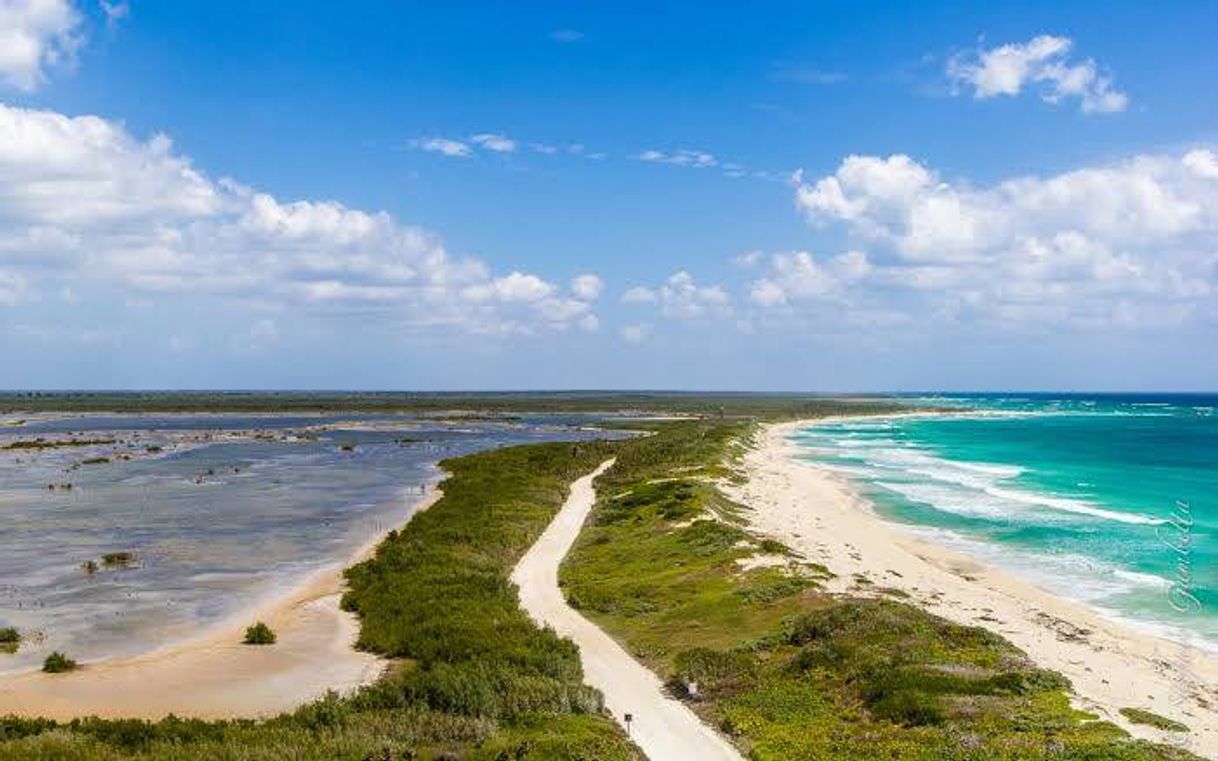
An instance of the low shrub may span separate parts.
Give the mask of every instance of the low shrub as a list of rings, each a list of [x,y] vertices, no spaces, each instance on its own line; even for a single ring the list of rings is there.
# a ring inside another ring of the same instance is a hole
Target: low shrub
[[[274,644],[277,640],[275,633],[264,623],[260,621],[246,628],[243,644],[252,645],[269,645]]]
[[[1133,708],[1121,708],[1120,713],[1133,723],[1147,725],[1166,731],[1177,732],[1190,732],[1189,726],[1143,709]]]
[[[59,651],[53,651],[44,661],[42,671],[48,673],[62,673],[72,671],[79,667],[77,662]]]

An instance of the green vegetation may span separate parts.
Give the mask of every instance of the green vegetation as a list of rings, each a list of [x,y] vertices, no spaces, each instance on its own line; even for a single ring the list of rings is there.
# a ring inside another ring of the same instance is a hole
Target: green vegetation
[[[612,455],[618,463],[597,480],[598,504],[560,576],[570,600],[652,668],[707,721],[723,729],[748,756],[758,759],[1192,759],[1188,752],[1131,739],[1120,728],[1070,707],[1066,680],[1036,666],[999,635],[939,619],[872,585],[849,597],[823,591],[830,572],[799,557],[777,541],[749,533],[745,507],[728,500],[717,484],[741,478],[732,468],[752,432],[752,422],[715,417],[671,423],[633,421],[655,434],[623,442],[544,444],[515,447],[449,460],[443,499],[385,539],[372,558],[350,569],[343,606],[361,617],[360,647],[394,659],[382,679],[346,698],[333,695],[266,721],[73,721],[0,719],[0,759],[262,759],[537,758],[630,759],[638,752],[601,710],[601,695],[584,684],[575,646],[536,626],[520,608],[507,574],[561,505],[570,482]],[[766,564],[741,562],[762,555]]]
[[[250,645],[269,645],[274,644],[277,640],[275,633],[264,623],[259,621],[247,628],[243,640],[243,644]]]
[[[1120,728],[1071,708],[1065,678],[1036,667],[1014,646],[987,630],[953,624],[869,587],[865,596],[830,595],[819,587],[828,574],[823,568],[802,562],[777,541],[752,535],[742,527],[743,508],[727,499],[715,484],[733,478],[731,467],[752,431],[746,422],[701,421],[651,426],[657,434],[622,445],[615,467],[597,479],[598,504],[560,574],[568,599],[664,678],[707,722],[719,727],[752,759],[1050,759],[1161,759],[1194,758],[1183,750],[1132,740]],[[757,555],[786,558],[786,565],[747,568],[738,561]]]
[[[53,651],[44,661],[42,671],[51,674],[68,672],[75,670],[78,666],[77,662],[58,651]]]
[[[28,440],[19,440],[0,447],[0,449],[15,450],[38,450],[65,447],[75,447],[109,445],[114,443],[114,439],[81,439],[49,440],[42,438]]]
[[[1190,730],[1188,726],[1146,710],[1135,708],[1121,708],[1120,713],[1133,723],[1148,725],[1162,730],[1176,732],[1189,732]]]
[[[15,653],[18,649],[22,638],[18,630],[12,627],[0,628],[0,653],[10,654]]]
[[[408,413],[463,420],[484,419],[510,420],[521,412],[619,412],[774,418],[816,417],[831,414],[857,414],[908,409],[906,402],[880,397],[833,397],[811,394],[715,393],[578,391],[574,392],[456,392],[450,393],[350,392],[0,392],[0,413],[19,413],[27,411],[88,412],[363,412]]]
[[[108,553],[102,554],[102,565],[108,568],[128,568],[134,566],[138,560],[136,553],[129,551],[117,551]]]
[[[81,465],[107,464],[111,460],[107,457],[101,456],[97,457],[87,458],[81,461]]]
[[[579,759],[615,761],[639,758],[634,746],[602,711],[601,695],[584,684],[575,646],[548,630],[538,629],[521,609],[507,574],[538,536],[566,497],[569,483],[608,458],[616,445],[603,443],[516,446],[447,461],[443,498],[384,541],[373,558],[348,570],[350,588],[343,605],[361,616],[360,647],[394,658],[383,679],[347,697],[329,696],[271,720],[204,721],[169,718],[159,721],[83,719],[64,724],[42,719],[0,718],[0,759],[137,760],[219,759],[231,761],[429,759]]]

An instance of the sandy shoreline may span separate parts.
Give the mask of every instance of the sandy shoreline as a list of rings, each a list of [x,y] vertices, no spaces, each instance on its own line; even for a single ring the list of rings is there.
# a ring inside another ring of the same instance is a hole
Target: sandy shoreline
[[[350,559],[320,569],[290,591],[249,608],[200,637],[138,656],[85,664],[79,671],[55,675],[32,672],[0,679],[0,715],[38,716],[64,720],[87,715],[155,719],[169,715],[204,718],[266,717],[290,710],[331,690],[345,692],[377,679],[385,662],[377,656],[354,650],[359,628],[355,615],[341,611],[339,604],[345,584],[342,570],[370,556],[384,537],[378,537],[362,546]],[[240,644],[245,627],[257,619],[265,622],[278,634],[276,645],[257,647]],[[393,521],[395,528],[442,497],[437,479],[427,484],[425,497]]]
[[[926,610],[958,623],[984,627],[1000,634],[1025,651],[1039,666],[1060,672],[1070,679],[1078,696],[1076,705],[1117,723],[1136,736],[1176,745],[1211,758],[1218,758],[1218,660],[1212,654],[1148,635],[1104,618],[1086,605],[1066,600],[959,553],[916,539],[872,514],[846,480],[799,458],[801,450],[787,438],[792,431],[817,420],[765,426],[743,462],[750,479],[742,486],[726,486],[729,495],[751,508],[750,521],[757,530],[775,536],[811,561],[823,563],[838,576],[831,584],[831,591],[867,594],[868,586],[856,586],[856,574],[877,587],[901,589]],[[1163,732],[1144,725],[1131,724],[1118,713],[1119,708],[1142,708],[1184,723],[1192,729],[1188,734]]]

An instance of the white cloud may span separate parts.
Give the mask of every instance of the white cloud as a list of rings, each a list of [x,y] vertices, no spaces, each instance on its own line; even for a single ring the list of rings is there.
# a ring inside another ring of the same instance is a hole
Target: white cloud
[[[29,296],[29,285],[27,279],[18,273],[0,270],[0,306],[15,306],[27,300]]]
[[[954,55],[948,60],[947,74],[953,85],[971,88],[976,99],[1019,95],[1025,87],[1038,86],[1043,100],[1054,104],[1070,98],[1078,99],[1082,111],[1090,113],[1109,113],[1123,111],[1128,105],[1127,95],[1115,89],[1110,77],[1101,73],[1094,60],[1071,61],[1068,56],[1073,46],[1072,39],[1050,35],[1040,35],[1023,44],[1008,44],[989,49],[981,48],[974,53]]]
[[[580,275],[574,278],[571,283],[571,292],[578,298],[587,301],[595,300],[601,292],[603,287],[603,282],[597,275],[588,273]]]
[[[622,301],[626,303],[645,304],[649,303],[658,304],[662,315],[669,318],[690,319],[708,316],[725,316],[731,312],[731,298],[721,286],[699,286],[688,272],[681,270],[671,275],[659,288],[633,287],[624,293]]]
[[[1205,149],[1195,149],[1186,153],[1182,160],[1185,166],[1198,176],[1210,180],[1218,179],[1218,154],[1211,150]]]
[[[764,257],[764,253],[758,250],[753,250],[739,255],[733,259],[734,264],[739,267],[747,269],[755,267]]]
[[[127,0],[119,0],[115,3],[110,0],[99,0],[99,5],[106,19],[107,25],[113,28],[121,21],[130,15],[130,8]]]
[[[630,288],[623,294],[622,299],[623,303],[654,303],[658,300],[658,296],[657,292],[642,286],[636,286]]]
[[[786,304],[792,301],[825,298],[836,298],[843,288],[866,278],[873,269],[865,253],[858,251],[850,251],[832,258],[825,262],[819,262],[807,251],[775,253],[769,257],[766,276],[753,282],[750,287],[750,297],[753,302],[765,307]]]
[[[80,23],[81,19],[69,0],[0,0],[0,79],[10,86],[27,92],[35,90],[45,82],[47,68],[72,63],[81,43]]]
[[[651,149],[642,151],[636,156],[638,160],[651,163],[661,163],[679,166],[697,168],[709,168],[717,165],[717,159],[710,153],[703,151],[681,148],[670,154]]]
[[[857,300],[885,290],[888,298],[916,308],[917,292],[948,314],[1081,322],[1099,325],[1136,316],[1147,321],[1169,314],[1185,318],[1215,293],[1218,258],[1218,158],[1208,149],[1196,149],[1181,155],[1142,155],[1104,166],[1089,167],[1046,177],[1016,177],[985,187],[946,181],[931,169],[904,155],[847,157],[834,174],[809,183],[796,177],[796,205],[817,225],[842,224],[865,249],[821,263],[806,255],[774,255],[767,276],[753,285],[752,301],[765,305],[787,304],[795,295],[835,295]]]
[[[438,137],[432,137],[411,141],[411,146],[425,151],[436,152],[449,157],[464,158],[472,156],[472,150],[468,144],[461,141]]]
[[[641,344],[650,333],[650,325],[643,323],[638,323],[624,326],[619,329],[619,337],[624,341],[631,344]]]
[[[42,283],[58,288],[80,282],[117,288],[127,299],[158,292],[185,293],[316,311],[381,312],[417,329],[441,327],[481,332],[529,333],[584,321],[592,313],[587,301],[557,297],[558,286],[533,273],[514,271],[498,277],[481,260],[452,258],[434,233],[401,223],[387,213],[362,211],[331,200],[284,201],[229,180],[213,181],[198,170],[161,135],[141,142],[115,123],[95,117],[73,117],[0,105],[0,296],[6,304],[28,296]]]
[[[509,138],[501,134],[493,133],[482,133],[471,136],[470,141],[475,144],[489,151],[504,153],[511,153],[516,151],[518,146],[516,141]]]

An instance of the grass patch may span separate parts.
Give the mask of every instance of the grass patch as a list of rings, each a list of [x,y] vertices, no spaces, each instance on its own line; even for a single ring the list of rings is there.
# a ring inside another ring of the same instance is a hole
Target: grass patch
[[[1121,708],[1120,713],[1131,722],[1151,726],[1161,730],[1176,732],[1190,732],[1189,726],[1146,710],[1137,708]]]
[[[1134,740],[1112,723],[1097,721],[1070,707],[1066,679],[1036,667],[1016,648],[989,630],[952,624],[898,599],[828,595],[817,585],[828,569],[797,563],[788,568],[764,567],[741,572],[737,560],[757,554],[791,555],[777,540],[753,537],[742,527],[743,508],[722,496],[714,483],[740,478],[732,469],[752,431],[749,424],[736,421],[694,421],[655,426],[656,435],[624,444],[615,466],[597,479],[598,503],[560,574],[568,599],[665,679],[709,723],[722,728],[749,758],[1048,759],[1193,759],[1184,751]]]
[[[269,645],[274,644],[277,640],[275,633],[264,623],[259,621],[247,628],[243,640],[243,644],[250,645]]]

